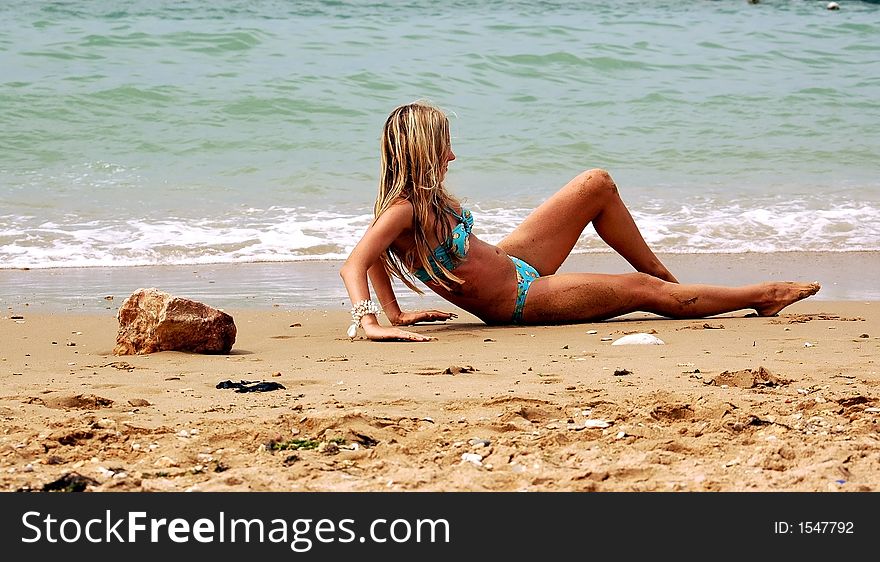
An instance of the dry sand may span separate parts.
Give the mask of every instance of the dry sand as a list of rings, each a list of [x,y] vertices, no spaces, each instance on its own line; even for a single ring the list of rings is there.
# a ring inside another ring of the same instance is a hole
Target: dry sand
[[[746,317],[745,311],[698,321],[673,321],[639,313],[618,321],[555,327],[487,327],[467,314],[448,324],[414,327],[439,339],[428,343],[379,343],[345,338],[349,315],[340,311],[232,310],[239,335],[231,355],[211,356],[172,352],[120,357],[111,355],[118,326],[113,311],[93,314],[9,312],[0,321],[0,490],[41,489],[71,472],[84,477],[89,490],[140,491],[327,491],[443,490],[454,491],[868,491],[880,489],[880,374],[880,302],[805,300],[770,318]],[[285,389],[256,394],[215,388],[221,380],[281,382]],[[631,332],[654,333],[665,345],[611,346],[612,341]]]

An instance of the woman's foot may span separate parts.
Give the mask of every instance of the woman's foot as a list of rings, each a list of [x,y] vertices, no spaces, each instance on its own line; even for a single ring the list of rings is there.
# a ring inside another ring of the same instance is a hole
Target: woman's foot
[[[779,311],[793,303],[813,295],[817,293],[820,289],[819,282],[808,283],[780,282],[780,283],[767,283],[766,305],[754,307],[759,316],[775,316]]]

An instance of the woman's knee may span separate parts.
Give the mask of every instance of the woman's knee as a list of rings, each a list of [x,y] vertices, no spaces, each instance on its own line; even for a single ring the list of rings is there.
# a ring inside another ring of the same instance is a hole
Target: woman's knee
[[[664,282],[656,277],[646,273],[638,272],[633,272],[626,275],[634,289],[638,289],[648,292],[655,292],[661,287]]]
[[[595,168],[584,171],[577,178],[577,184],[579,189],[583,195],[591,197],[617,195],[617,187],[609,172],[600,168]]]
[[[633,300],[640,306],[654,306],[658,300],[666,297],[666,291],[664,290],[666,282],[658,278],[648,274],[639,272],[626,274],[628,289]]]

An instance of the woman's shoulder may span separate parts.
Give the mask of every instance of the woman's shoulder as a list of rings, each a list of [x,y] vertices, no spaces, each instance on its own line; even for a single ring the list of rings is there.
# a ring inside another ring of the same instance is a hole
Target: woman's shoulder
[[[399,198],[394,200],[389,207],[389,210],[395,209],[399,212],[413,212],[414,207],[411,201],[407,199],[403,198]]]
[[[391,213],[395,216],[412,216],[414,212],[414,206],[410,200],[399,198],[390,204],[385,213]]]
[[[386,208],[376,220],[376,222],[399,223],[406,226],[411,225],[414,213],[414,207],[410,201],[403,199],[397,199]]]

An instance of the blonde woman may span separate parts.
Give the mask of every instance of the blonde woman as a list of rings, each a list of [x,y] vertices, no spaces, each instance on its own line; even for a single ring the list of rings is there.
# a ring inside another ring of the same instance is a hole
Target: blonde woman
[[[558,324],[604,320],[639,310],[673,318],[699,318],[744,309],[753,309],[761,316],[772,316],[785,307],[818,291],[818,283],[771,282],[737,287],[681,284],[649,249],[607,172],[599,169],[584,171],[542,204],[496,246],[481,240],[471,232],[475,218],[443,185],[449,163],[455,159],[450,140],[449,121],[443,112],[432,105],[418,102],[397,107],[386,120],[381,141],[381,174],[373,222],[339,271],[353,304],[350,338],[362,327],[368,339],[426,341],[434,338],[398,328],[422,322],[454,319],[456,314],[437,310],[401,311],[390,282],[393,276],[421,295],[413,276],[443,298],[489,324]],[[637,273],[621,274],[579,273],[556,273],[587,225],[592,222],[599,236],[633,266]],[[382,326],[376,316],[382,310],[392,326]],[[368,280],[372,285],[379,302],[372,301]]]

